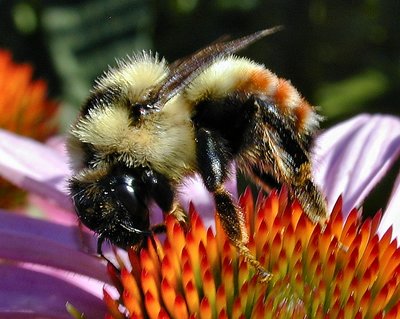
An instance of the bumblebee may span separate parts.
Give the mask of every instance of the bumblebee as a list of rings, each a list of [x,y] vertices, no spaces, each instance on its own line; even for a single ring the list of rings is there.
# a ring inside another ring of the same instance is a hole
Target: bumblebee
[[[231,162],[235,162],[238,169],[267,191],[276,186],[286,184],[291,195],[297,198],[311,221],[323,224],[327,217],[326,202],[311,177],[310,148],[313,135],[318,128],[320,117],[315,110],[288,81],[280,78],[260,64],[233,54],[278,29],[273,27],[238,39],[215,42],[187,57],[168,65],[166,61],[149,52],[142,52],[122,60],[98,79],[71,129],[68,141],[68,148],[74,173],[69,182],[70,193],[78,216],[81,222],[99,235],[97,251],[101,254],[101,243],[106,239],[123,248],[140,245],[154,230],[149,220],[149,204],[154,201],[165,214],[172,214],[182,221],[186,218],[177,201],[176,192],[184,177],[199,173],[207,189],[214,197],[216,212],[229,239],[261,275],[269,276],[247,248],[248,236],[245,229],[243,213],[223,184],[227,177]]]

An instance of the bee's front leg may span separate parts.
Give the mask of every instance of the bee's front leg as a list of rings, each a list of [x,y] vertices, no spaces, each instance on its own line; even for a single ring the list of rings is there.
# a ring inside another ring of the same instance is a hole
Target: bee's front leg
[[[246,245],[248,242],[248,235],[246,230],[245,221],[242,210],[235,204],[230,193],[224,188],[223,183],[226,178],[228,170],[227,167],[231,158],[229,151],[219,136],[206,129],[200,128],[197,132],[197,158],[200,172],[206,187],[213,194],[216,206],[217,214],[220,219],[223,228],[227,236],[231,242],[237,249],[240,254],[252,265],[260,276],[262,281],[268,281],[271,276],[251,253]]]
[[[142,178],[146,185],[150,196],[161,209],[164,214],[172,214],[179,222],[183,223],[187,223],[187,218],[186,214],[181,206],[177,200],[173,185],[171,183],[168,178],[161,174],[149,168],[144,171]],[[154,225],[151,230],[152,232],[157,233],[161,232],[162,226],[158,227],[158,225]]]

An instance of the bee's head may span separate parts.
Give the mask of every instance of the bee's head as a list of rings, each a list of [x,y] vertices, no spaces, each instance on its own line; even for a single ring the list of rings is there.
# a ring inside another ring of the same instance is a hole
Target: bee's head
[[[86,226],[100,235],[100,238],[105,238],[117,245],[124,248],[141,244],[144,239],[150,234],[149,227],[148,195],[146,191],[146,186],[143,180],[143,172],[139,169],[130,169],[117,165],[107,170],[101,169],[85,170],[70,181],[70,188],[72,197],[76,212],[80,220]]]

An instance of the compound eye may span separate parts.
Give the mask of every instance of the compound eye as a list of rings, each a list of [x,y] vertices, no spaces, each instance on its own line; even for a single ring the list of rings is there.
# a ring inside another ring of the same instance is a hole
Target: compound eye
[[[131,176],[127,175],[122,175],[115,178],[115,183],[112,188],[112,192],[113,191],[116,198],[124,207],[128,212],[136,212],[139,210],[141,211],[146,208],[144,200],[144,194],[140,191],[143,186],[137,184],[137,180]]]

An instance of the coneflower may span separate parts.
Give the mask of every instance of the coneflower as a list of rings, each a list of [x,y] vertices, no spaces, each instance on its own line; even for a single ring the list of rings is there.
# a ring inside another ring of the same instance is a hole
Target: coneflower
[[[164,242],[157,238],[138,253],[132,249],[129,253],[130,265],[120,261],[121,271],[109,266],[109,272],[120,294],[119,299],[113,299],[104,289],[104,299],[108,308],[107,318],[334,318],[398,318],[400,314],[400,251],[395,240],[391,242],[390,229],[380,240],[376,232],[380,221],[381,213],[376,214],[374,218],[362,221],[357,210],[352,210],[345,221],[342,216],[340,199],[336,204],[325,229],[311,222],[296,201],[290,202],[285,191],[271,193],[268,197],[259,196],[255,205],[250,191],[246,190],[239,202],[247,217],[247,226],[250,237],[249,248],[261,263],[273,275],[267,284],[260,281],[254,270],[236,251],[226,238],[217,220],[215,234],[211,228],[206,229],[193,207],[191,208],[189,230],[185,231],[179,223],[171,217],[166,220],[166,238]]]

